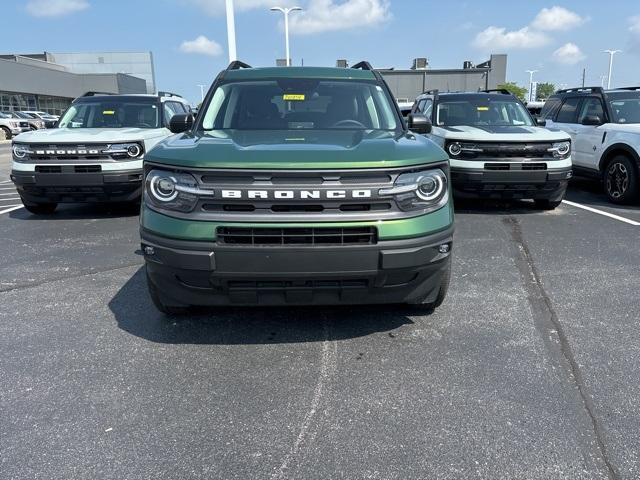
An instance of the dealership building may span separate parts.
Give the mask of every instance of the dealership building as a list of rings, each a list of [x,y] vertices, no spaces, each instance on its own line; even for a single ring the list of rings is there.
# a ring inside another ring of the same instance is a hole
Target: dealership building
[[[72,100],[90,91],[119,94],[155,93],[156,89],[152,52],[130,52],[126,53],[114,52],[92,53],[55,53],[45,52],[40,54],[8,54],[0,55],[0,111],[29,110],[40,110],[59,115],[68,107]]]

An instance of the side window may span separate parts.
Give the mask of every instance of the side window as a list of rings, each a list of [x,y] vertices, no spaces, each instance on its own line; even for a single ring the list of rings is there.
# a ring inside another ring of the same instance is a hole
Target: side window
[[[545,119],[551,119],[554,117],[561,105],[561,99],[557,98],[549,98],[545,103],[540,113],[540,116]]]
[[[180,104],[177,102],[166,101],[168,102],[164,102],[163,107],[164,122],[165,126],[168,126],[172,117],[176,114],[185,112],[182,109]]]
[[[580,111],[578,117],[578,123],[582,123],[585,117],[590,116],[595,116],[599,117],[601,121],[604,121],[604,111],[600,99],[595,97],[585,98],[580,108]]]
[[[580,104],[581,98],[576,97],[566,99],[561,108],[559,112],[555,121],[558,123],[576,123],[576,116],[578,105]]]
[[[417,111],[422,113],[423,111],[424,113],[424,107],[427,101],[427,99],[423,99],[418,102]]]
[[[422,106],[420,110],[427,118],[431,119],[433,107],[433,100],[431,98],[423,100],[425,102]]]

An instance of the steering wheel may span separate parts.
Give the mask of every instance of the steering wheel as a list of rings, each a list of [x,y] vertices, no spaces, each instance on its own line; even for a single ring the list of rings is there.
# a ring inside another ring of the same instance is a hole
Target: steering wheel
[[[366,130],[366,126],[362,123],[356,120],[350,119],[345,119],[340,121],[339,121],[332,125],[332,128],[341,127],[347,127],[351,126],[358,127]]]
[[[137,123],[136,125],[135,123],[135,128],[153,128],[152,125],[145,123]]]

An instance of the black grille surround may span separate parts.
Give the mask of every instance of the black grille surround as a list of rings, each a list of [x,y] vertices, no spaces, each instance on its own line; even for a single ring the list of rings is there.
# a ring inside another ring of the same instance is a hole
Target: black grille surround
[[[373,227],[337,227],[289,228],[218,227],[216,233],[217,243],[227,245],[274,246],[324,246],[373,245],[377,243],[377,229]]]
[[[452,139],[447,141],[447,144],[454,143],[460,143],[463,149],[460,155],[450,157],[459,160],[472,160],[485,161],[492,160],[497,161],[511,159],[543,159],[548,161],[559,160],[561,159],[554,157],[553,152],[549,151],[555,142],[481,142],[457,141]],[[474,151],[467,151],[463,148],[468,148]]]
[[[81,143],[24,144],[30,150],[34,152],[22,159],[13,159],[20,163],[41,163],[72,164],[80,162],[97,162],[104,163],[142,160],[142,157],[131,158],[124,154],[106,154],[101,152],[106,150],[112,145],[127,143],[137,143],[143,146],[143,141],[126,141],[124,140],[120,142],[104,143]]]

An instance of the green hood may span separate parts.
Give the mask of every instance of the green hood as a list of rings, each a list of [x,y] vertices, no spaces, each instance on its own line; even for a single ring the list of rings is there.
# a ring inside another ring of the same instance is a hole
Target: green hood
[[[298,130],[261,130],[257,131],[213,131],[181,134],[170,137],[160,143],[145,156],[147,161],[169,165],[200,168],[306,169],[363,168],[385,168],[421,165],[444,161],[448,158],[442,149],[422,135],[405,134],[399,135],[393,132],[377,131],[370,132],[347,130],[343,131],[327,130],[304,131]]]

